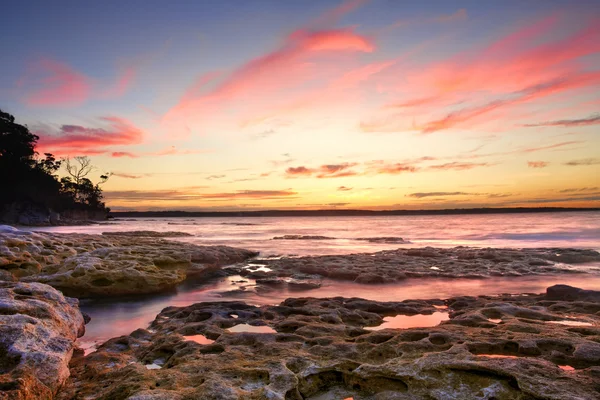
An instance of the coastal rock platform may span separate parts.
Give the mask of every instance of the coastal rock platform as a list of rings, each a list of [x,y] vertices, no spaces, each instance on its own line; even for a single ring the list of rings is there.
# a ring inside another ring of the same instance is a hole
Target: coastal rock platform
[[[71,364],[72,377],[59,395],[59,399],[238,399],[325,400],[342,399],[365,400],[402,399],[591,399],[600,397],[600,292],[588,291],[557,284],[540,295],[461,296],[445,300],[410,300],[399,302],[379,302],[353,298],[290,298],[278,305],[257,307],[240,302],[199,303],[186,307],[166,307],[147,329],[139,329],[128,335],[109,340],[91,354],[74,358]],[[398,318],[405,318],[400,324],[393,325]]]
[[[33,233],[16,231],[0,233],[0,280],[12,281],[41,282],[52,286],[71,296],[78,297],[155,293],[171,289],[189,277],[209,277],[219,272],[222,266],[237,263],[257,255],[257,252],[225,246],[200,246],[150,237],[139,237],[135,235],[104,235]]]
[[[0,399],[15,399],[23,400],[52,399],[69,375],[68,364],[73,353],[75,340],[85,332],[84,318],[79,309],[77,300],[63,296],[60,292],[47,285],[38,283],[0,282]]]
[[[558,248],[515,249],[505,248],[479,248],[467,247],[441,248],[425,247],[382,251],[374,253],[363,253],[343,255],[334,255],[252,260],[252,268],[237,267],[229,270],[233,273],[256,279],[277,277],[286,278],[301,275],[347,281],[370,284],[398,282],[410,278],[485,278],[503,276],[515,277],[537,275],[553,275],[573,273],[600,273],[600,266],[592,267],[588,269],[573,267],[577,264],[588,263],[600,263],[600,253],[593,250]]]

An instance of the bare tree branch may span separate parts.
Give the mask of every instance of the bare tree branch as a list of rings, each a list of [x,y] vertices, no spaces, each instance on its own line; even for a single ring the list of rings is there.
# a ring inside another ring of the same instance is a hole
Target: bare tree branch
[[[90,174],[94,169],[94,168],[91,164],[90,158],[86,156],[78,156],[73,158],[73,161],[69,158],[64,159],[66,171],[74,180],[76,184],[80,184],[83,178]]]

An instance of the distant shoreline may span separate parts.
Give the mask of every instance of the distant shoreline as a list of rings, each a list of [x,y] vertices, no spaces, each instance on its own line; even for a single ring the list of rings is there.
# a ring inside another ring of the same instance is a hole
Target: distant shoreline
[[[117,218],[130,217],[178,218],[189,217],[199,218],[202,217],[321,217],[344,216],[409,216],[432,215],[466,215],[499,214],[574,212],[579,212],[600,211],[600,208],[573,208],[551,207],[537,207],[535,208],[481,208],[459,209],[424,210],[339,210],[335,209],[313,210],[275,210],[253,211],[144,211],[125,211],[111,212],[110,216]]]

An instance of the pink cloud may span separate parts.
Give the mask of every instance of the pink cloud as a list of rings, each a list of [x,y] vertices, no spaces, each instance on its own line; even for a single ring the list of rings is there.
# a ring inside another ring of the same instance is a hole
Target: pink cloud
[[[173,135],[184,137],[193,132],[204,133],[208,128],[217,129],[227,121],[233,121],[238,126],[245,126],[248,121],[264,121],[273,119],[271,113],[284,111],[290,113],[305,106],[315,97],[316,88],[326,88],[333,79],[339,79],[347,70],[348,65],[353,65],[351,56],[375,51],[375,45],[372,38],[360,34],[353,28],[332,28],[323,26],[359,6],[361,2],[354,1],[345,3],[311,25],[298,29],[283,37],[280,45],[274,50],[250,60],[227,73],[217,72],[202,75],[185,93],[177,104],[168,111],[162,119],[163,127]],[[344,85],[364,79],[382,69],[386,65],[377,65],[340,80],[340,85]],[[235,111],[231,112],[227,119],[220,118],[220,114],[226,109]]]
[[[30,106],[48,107],[57,106],[78,106],[92,99],[120,97],[126,93],[131,86],[137,71],[132,67],[124,68],[118,75],[114,83],[108,85],[98,82],[63,62],[47,58],[42,58],[29,68],[25,75],[18,81],[17,86],[26,93],[22,98],[23,102]]]
[[[360,126],[363,131],[388,131],[419,130],[425,134],[452,128],[468,129],[506,117],[515,106],[540,100],[570,90],[600,85],[600,72],[584,68],[581,57],[600,52],[600,20],[591,20],[578,31],[562,37],[555,32],[562,32],[561,20],[556,15],[540,20],[497,40],[481,50],[474,50],[455,55],[444,61],[434,62],[427,66],[402,72],[406,79],[402,84],[403,92],[413,95],[389,103],[382,110],[382,115],[363,121]],[[429,117],[440,112],[440,107],[431,107],[465,101],[469,105],[460,110],[449,112],[445,116]],[[412,115],[396,112],[390,114],[390,108],[411,108]],[[419,120],[429,119],[428,122],[414,123],[415,116],[420,114]]]
[[[45,152],[50,152],[56,155],[61,155],[102,154],[110,151],[105,148],[112,146],[127,146],[141,143],[145,134],[130,122],[125,119],[116,117],[102,117],[98,119],[105,126],[100,128],[92,128],[75,125],[62,125],[57,131],[51,132],[40,130],[34,131],[40,138],[38,144],[38,150]],[[117,157],[125,155],[125,152],[115,152]]]
[[[91,84],[86,76],[78,72],[66,64],[49,59],[42,59],[30,70],[34,77],[21,79],[18,85],[28,92],[23,99],[26,104],[34,106],[71,105],[77,105],[86,101],[90,94],[91,90]]]
[[[111,153],[111,157],[116,158],[128,157],[129,158],[136,158],[139,156],[135,154],[130,152],[116,151],[118,152],[113,152]]]

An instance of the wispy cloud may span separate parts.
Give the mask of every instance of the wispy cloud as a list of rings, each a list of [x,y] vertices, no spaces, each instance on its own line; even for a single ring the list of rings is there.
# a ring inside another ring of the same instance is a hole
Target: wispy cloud
[[[528,167],[533,168],[544,168],[548,166],[549,164],[548,162],[544,161],[528,161],[527,163]]]
[[[569,161],[570,162],[565,162],[564,165],[571,166],[585,166],[596,165],[600,164],[600,158],[584,158],[586,159],[581,159]]]
[[[358,173],[351,169],[357,165],[357,163],[345,163],[341,164],[326,164],[316,168],[309,168],[305,166],[291,167],[286,170],[286,177],[303,177],[314,176],[319,179],[328,178],[337,178],[353,176],[357,175]]]
[[[108,148],[112,146],[128,146],[141,143],[144,137],[144,133],[130,122],[124,118],[112,117],[101,117],[98,122],[105,126],[98,128],[93,128],[76,125],[63,125],[57,130],[46,130],[40,129],[33,131],[40,137],[38,147],[45,152],[50,152],[56,155],[73,155],[109,153]],[[117,157],[130,155],[132,153],[119,152],[115,152]]]
[[[591,192],[600,190],[600,187],[582,187],[580,188],[575,188],[565,189],[558,191],[561,193],[580,193]]]
[[[434,197],[458,196],[466,196],[473,195],[473,193],[461,192],[457,191],[455,192],[419,192],[408,194],[407,197],[419,198]]]
[[[264,200],[288,198],[297,196],[297,192],[290,190],[241,190],[232,192],[214,193],[200,193],[192,188],[181,188],[183,189],[159,190],[132,190],[112,191],[108,190],[104,191],[105,198],[112,200],[133,201],[184,201],[213,200],[258,199]]]
[[[441,164],[428,166],[427,169],[432,170],[468,170],[479,167],[487,167],[493,165],[485,162],[480,163],[466,162],[451,162],[449,163]]]
[[[113,172],[111,175],[111,176],[128,179],[139,179],[143,177],[143,175],[132,174],[126,173],[117,172]]]
[[[122,96],[131,86],[136,75],[136,70],[132,67],[125,68],[120,71],[114,83],[101,83],[78,71],[66,63],[48,58],[42,58],[26,71],[25,75],[18,81],[17,86],[25,93],[22,99],[24,103],[30,106],[78,106],[93,98],[112,98]]]
[[[565,119],[561,120],[549,121],[533,124],[524,124],[524,126],[529,127],[547,127],[556,126],[563,127],[586,126],[600,124],[600,114],[596,114],[586,118],[574,119]]]

